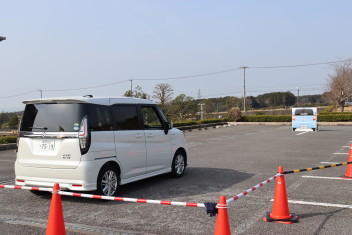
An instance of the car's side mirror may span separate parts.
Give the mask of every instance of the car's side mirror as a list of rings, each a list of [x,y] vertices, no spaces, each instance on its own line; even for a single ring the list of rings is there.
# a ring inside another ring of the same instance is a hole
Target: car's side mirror
[[[172,129],[172,123],[168,122],[165,122],[164,125],[164,132],[167,136],[169,129]]]

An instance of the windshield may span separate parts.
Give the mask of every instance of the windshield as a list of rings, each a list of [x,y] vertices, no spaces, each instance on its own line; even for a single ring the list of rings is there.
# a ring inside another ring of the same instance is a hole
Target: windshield
[[[25,108],[21,126],[21,131],[46,132],[78,132],[82,118],[86,115],[86,104],[60,104],[54,103],[52,104],[27,104]]]

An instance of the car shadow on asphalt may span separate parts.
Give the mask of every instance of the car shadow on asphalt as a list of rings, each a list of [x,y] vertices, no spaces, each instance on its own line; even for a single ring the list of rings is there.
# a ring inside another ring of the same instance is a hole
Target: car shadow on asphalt
[[[208,168],[188,167],[183,177],[179,178],[173,178],[167,174],[154,177],[122,186],[119,195],[126,197],[139,197],[160,199],[191,196],[221,191],[233,185],[241,182],[253,176],[255,174],[246,173],[231,169],[213,168]]]
[[[239,183],[253,176],[254,174],[242,172],[233,169],[213,168],[208,168],[188,167],[183,177],[179,178],[173,178],[168,174],[161,175],[124,185],[121,185],[117,197],[123,197],[145,199],[164,200],[168,200],[172,201],[173,198],[186,197],[194,196],[209,193],[219,192],[229,187]],[[75,202],[100,204],[103,203],[107,203],[110,201],[86,198],[62,196],[62,200]],[[51,199],[51,194],[39,196],[44,199]],[[91,195],[94,192],[83,192]]]

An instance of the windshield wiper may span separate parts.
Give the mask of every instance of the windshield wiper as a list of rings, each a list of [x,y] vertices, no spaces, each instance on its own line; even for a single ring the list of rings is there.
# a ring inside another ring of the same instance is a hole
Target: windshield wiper
[[[32,129],[38,129],[45,130],[49,129],[46,127],[28,127]]]

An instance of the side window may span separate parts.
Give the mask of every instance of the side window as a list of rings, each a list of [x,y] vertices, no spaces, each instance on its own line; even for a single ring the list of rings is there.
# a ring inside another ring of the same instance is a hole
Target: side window
[[[142,106],[141,110],[142,110],[143,123],[146,130],[147,129],[163,129],[162,121],[157,113],[155,108],[152,106]]]
[[[137,110],[137,106],[133,105],[116,105],[112,106],[112,113],[114,125],[115,130],[138,130],[142,129],[140,127]]]
[[[89,108],[89,117],[90,129],[93,131],[108,131],[112,130],[112,120],[109,106],[95,105],[91,105]]]

